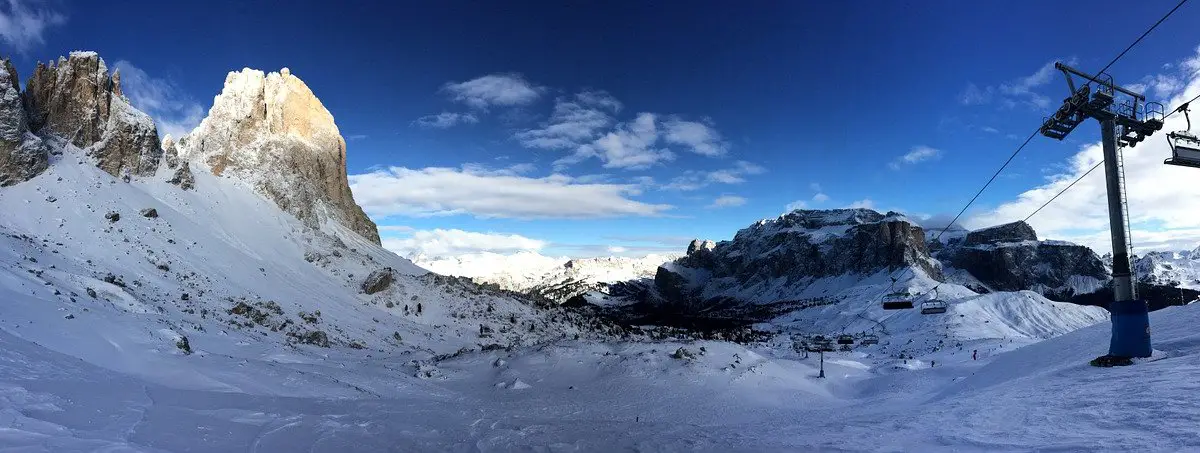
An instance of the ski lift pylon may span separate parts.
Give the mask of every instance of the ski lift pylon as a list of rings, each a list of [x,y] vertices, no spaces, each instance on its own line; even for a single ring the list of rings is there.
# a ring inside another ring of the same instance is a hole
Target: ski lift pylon
[[[1168,143],[1172,151],[1172,157],[1165,160],[1163,164],[1199,168],[1200,168],[1200,139],[1194,134],[1190,132],[1191,127],[1188,104],[1186,103],[1179,107],[1177,111],[1183,112],[1187,123],[1187,129],[1173,132],[1167,134]]]

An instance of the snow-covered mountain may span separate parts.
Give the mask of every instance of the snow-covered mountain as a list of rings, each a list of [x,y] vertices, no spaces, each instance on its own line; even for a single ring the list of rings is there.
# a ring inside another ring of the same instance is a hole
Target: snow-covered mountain
[[[1135,258],[1133,268],[1140,281],[1154,284],[1174,286],[1195,290],[1200,290],[1200,247],[1189,251],[1163,251],[1150,252]]]
[[[190,351],[239,356],[273,348],[311,355],[326,347],[396,354],[438,354],[489,344],[516,345],[590,333],[580,318],[555,307],[541,307],[527,299],[487,290],[467,281],[434,275],[379,246],[374,226],[350,199],[345,173],[344,144],[330,115],[297,76],[248,70],[231,74],[202,126],[176,143],[159,148],[154,124],[121,95],[118,74],[110,74],[97,54],[78,51],[50,66],[40,65],[16,111],[11,96],[16,79],[4,79],[5,110],[28,116],[25,142],[42,142],[47,152],[36,159],[12,159],[13,147],[3,160],[21,168],[5,173],[27,179],[0,190],[0,290],[0,318],[37,324],[37,328],[12,331],[20,337],[87,360],[138,363],[147,347],[174,350],[178,340]],[[155,151],[145,150],[146,140],[153,140]]]
[[[533,252],[522,252],[506,255],[488,252],[434,258],[421,256],[412,257],[415,264],[440,274],[467,277],[478,283],[492,285],[501,289],[519,292],[561,303],[581,294],[592,292],[605,295],[610,285],[649,279],[653,278],[659,266],[682,256],[677,254],[652,254],[642,257],[601,257],[572,259],[565,257],[549,257]]]
[[[693,242],[686,256],[660,267],[655,276],[655,285],[660,303],[702,312],[714,306],[734,304],[763,304],[819,298],[863,283],[864,279],[879,272],[891,273],[898,278],[919,275],[941,280],[941,265],[927,254],[924,230],[898,213],[883,214],[867,209],[836,209],[832,210],[797,210],[773,219],[762,220],[738,232],[731,241],[713,242]]]

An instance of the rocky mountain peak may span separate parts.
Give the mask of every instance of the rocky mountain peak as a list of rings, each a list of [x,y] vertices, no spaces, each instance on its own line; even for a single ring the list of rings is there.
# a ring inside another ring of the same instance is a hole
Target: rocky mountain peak
[[[311,227],[320,228],[327,221],[335,221],[377,244],[379,240],[376,226],[354,201],[349,188],[346,170],[346,144],[329,112],[304,82],[286,69],[270,73],[247,68],[227,75],[222,92],[216,97],[208,115],[195,130],[175,143],[181,158],[204,163],[213,174],[233,176],[249,183],[279,206]]]
[[[39,62],[33,75],[27,83],[22,99],[32,132],[41,135],[57,135],[96,158],[98,167],[115,176],[127,173],[142,175],[152,174],[157,167],[161,154],[157,130],[149,116],[133,107],[122,94],[119,74],[110,76],[105,61],[94,52],[82,52],[76,51],[47,65]]]
[[[715,242],[708,240],[695,239],[690,243],[686,252],[688,256],[713,250],[715,247]]]
[[[45,170],[48,164],[47,147],[40,138],[30,133],[27,116],[23,108],[20,93],[20,83],[18,73],[9,60],[5,59],[0,62],[0,187],[14,184],[28,180]]]
[[[1023,221],[1009,223],[981,229],[969,232],[966,236],[964,242],[964,246],[970,246],[987,244],[1010,243],[1029,241],[1037,241],[1037,235],[1034,229],[1027,223]]]

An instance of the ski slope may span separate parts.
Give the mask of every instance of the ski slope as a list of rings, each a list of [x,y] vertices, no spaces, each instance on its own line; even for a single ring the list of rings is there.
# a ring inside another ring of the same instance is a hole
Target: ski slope
[[[16,334],[27,328],[4,323],[0,342],[0,445],[31,451],[798,451],[1179,451],[1200,447],[1195,424],[1200,405],[1192,396],[1200,387],[1194,377],[1200,370],[1199,308],[1187,305],[1153,313],[1158,359],[1127,368],[1097,369],[1086,362],[1105,351],[1109,326],[1101,324],[1011,351],[983,354],[977,362],[966,356],[913,359],[906,363],[879,357],[870,349],[826,356],[827,379],[816,379],[816,355],[805,359],[776,343],[749,348],[718,342],[686,344],[563,342],[551,345],[465,355],[439,362],[435,378],[417,379],[399,359],[357,357],[336,353],[320,356],[298,353],[283,357],[238,358],[216,353],[185,355],[142,349],[135,354],[174,369],[178,378],[154,383],[49,349]],[[668,356],[679,346],[703,354],[688,362]]]

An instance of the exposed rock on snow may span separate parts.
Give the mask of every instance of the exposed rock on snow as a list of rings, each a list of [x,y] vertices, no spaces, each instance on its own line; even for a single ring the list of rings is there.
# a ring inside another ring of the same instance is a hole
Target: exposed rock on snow
[[[195,184],[195,179],[190,169],[189,161],[182,161],[171,177],[167,182],[178,186],[182,189],[187,190],[194,188]]]
[[[154,208],[145,208],[140,211],[140,213],[143,217],[150,218],[158,218],[158,211]]]
[[[1033,290],[1053,300],[1067,300],[1076,295],[1096,291],[1109,279],[1108,273],[1098,256],[1087,247],[1059,241],[1038,241],[1035,231],[1024,221],[969,232],[961,245],[951,245],[940,251],[936,256],[950,266],[965,270],[987,287],[974,289],[985,291],[1004,291]]]
[[[20,83],[18,73],[6,58],[0,65],[0,187],[12,185],[29,179],[39,174],[48,167],[48,147],[40,138],[30,133],[27,117],[22,104],[20,93]]]
[[[394,271],[390,268],[383,268],[371,272],[361,286],[362,291],[368,295],[377,293],[388,288],[394,279]]]
[[[221,94],[216,97],[208,115],[197,128],[176,143],[181,158],[202,162],[216,175],[231,175],[249,183],[285,211],[295,216],[309,227],[320,228],[328,221],[338,222],[376,244],[380,243],[376,226],[353,200],[348,184],[346,169],[346,145],[330,113],[303,82],[289,72],[267,74],[249,68],[228,74]]]
[[[123,174],[148,175],[155,171],[162,153],[154,122],[144,113],[132,107],[121,94],[118,75],[110,76],[103,60],[93,52],[75,52],[49,65],[39,63],[27,86],[23,100],[33,131],[39,135],[54,134],[81,148],[97,159],[99,168],[114,176]]]

